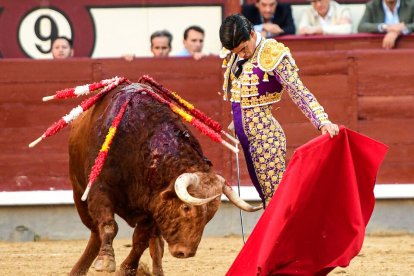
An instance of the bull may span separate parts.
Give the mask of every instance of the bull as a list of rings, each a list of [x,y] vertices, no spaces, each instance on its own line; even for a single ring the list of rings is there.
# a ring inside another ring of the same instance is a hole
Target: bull
[[[119,275],[136,275],[140,258],[144,251],[148,248],[152,259],[152,270],[155,275],[163,275],[162,260],[165,239],[172,257],[187,258],[195,255],[205,226],[213,217],[220,205],[220,195],[224,194],[238,207],[247,211],[254,211],[258,209],[241,200],[226,183],[224,179],[213,171],[212,164],[203,154],[200,144],[184,124],[181,119],[164,104],[158,102],[145,93],[136,93],[144,88],[155,91],[151,86],[139,83],[121,85],[73,122],[69,137],[69,173],[73,188],[74,201],[82,222],[90,231],[90,237],[84,252],[71,271],[71,275],[85,275],[94,261],[94,269],[98,271],[112,272],[116,270],[115,256],[112,244],[118,230],[114,215],[118,215],[134,228],[131,251],[120,267]],[[88,175],[114,117],[127,98],[129,103],[112,144],[107,159],[99,176],[90,191],[86,202],[81,199],[88,182]]]

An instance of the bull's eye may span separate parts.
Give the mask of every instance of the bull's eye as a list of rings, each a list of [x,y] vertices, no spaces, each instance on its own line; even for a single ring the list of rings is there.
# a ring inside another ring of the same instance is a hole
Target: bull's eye
[[[189,205],[185,204],[184,205],[183,203],[182,208],[184,211],[185,212],[190,212],[191,208]]]

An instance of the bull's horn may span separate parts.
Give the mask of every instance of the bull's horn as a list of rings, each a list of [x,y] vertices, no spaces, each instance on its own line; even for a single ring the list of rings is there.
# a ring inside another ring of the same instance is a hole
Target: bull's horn
[[[193,205],[202,205],[208,203],[213,200],[220,196],[220,194],[207,198],[203,199],[197,198],[190,195],[187,190],[188,189],[186,188],[192,184],[198,185],[200,181],[199,177],[194,173],[183,173],[176,179],[175,184],[175,191],[178,197],[184,202]]]
[[[222,189],[223,193],[234,205],[243,210],[247,212],[254,212],[259,210],[262,209],[262,206],[253,206],[247,203],[246,201],[242,200],[232,188],[226,184],[224,178],[218,175],[217,176],[222,182]]]

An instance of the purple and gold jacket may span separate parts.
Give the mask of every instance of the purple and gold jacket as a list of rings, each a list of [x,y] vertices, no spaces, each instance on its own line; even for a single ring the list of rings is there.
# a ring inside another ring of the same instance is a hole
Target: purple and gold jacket
[[[318,102],[314,96],[303,84],[298,75],[298,69],[290,53],[290,50],[281,43],[273,39],[262,39],[252,57],[243,65],[243,70],[238,79],[234,76],[233,68],[237,60],[237,54],[232,54],[226,66],[226,70],[224,74],[223,92],[227,95],[231,102],[240,104],[241,108],[270,105],[279,101],[286,90],[294,102],[318,130],[323,125],[329,123],[328,117],[323,108]]]
[[[285,168],[285,162],[286,146],[285,135],[281,126],[272,115],[272,105],[280,101],[283,93],[286,91],[294,102],[318,130],[323,125],[329,123],[328,116],[311,92],[303,85],[298,75],[298,69],[287,47],[273,39],[263,39],[258,35],[260,40],[252,57],[244,63],[241,74],[237,78],[234,73],[238,57],[235,53],[230,56],[227,63],[223,62],[226,68],[223,87],[225,98],[231,100],[234,125],[235,131],[243,149],[250,177],[265,205],[271,198],[282,178]]]

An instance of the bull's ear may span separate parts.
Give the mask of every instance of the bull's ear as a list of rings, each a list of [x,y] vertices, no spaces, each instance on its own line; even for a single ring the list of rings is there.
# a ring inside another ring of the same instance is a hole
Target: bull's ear
[[[160,193],[161,198],[166,201],[169,200],[176,198],[177,198],[177,196],[175,192],[175,191],[168,189],[165,190]]]

